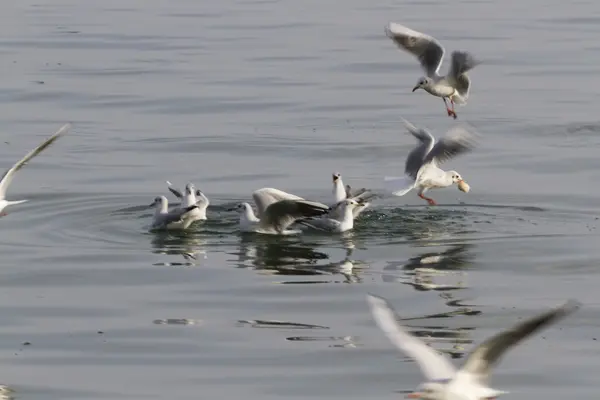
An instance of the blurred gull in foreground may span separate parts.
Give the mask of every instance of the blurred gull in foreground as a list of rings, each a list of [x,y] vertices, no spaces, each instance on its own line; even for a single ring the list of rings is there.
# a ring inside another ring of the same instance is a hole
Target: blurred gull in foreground
[[[425,200],[431,205],[437,205],[434,200],[424,195],[428,189],[445,188],[456,183],[461,191],[467,193],[470,189],[469,185],[465,182],[459,173],[453,170],[445,171],[439,168],[440,164],[460,154],[472,150],[475,144],[476,135],[460,127],[451,129],[445,137],[436,142],[432,134],[424,129],[417,128],[407,121],[403,120],[408,130],[420,143],[409,153],[405,165],[405,177],[385,177],[386,188],[395,196],[403,196],[414,188],[418,190],[418,196]]]
[[[508,392],[489,388],[491,370],[507,350],[533,334],[579,309],[581,304],[576,301],[571,300],[562,305],[540,314],[516,325],[509,329],[493,336],[481,344],[472,351],[460,370],[456,370],[450,361],[416,337],[407,332],[405,328],[398,323],[398,317],[387,301],[380,297],[368,295],[367,299],[375,322],[393,344],[401,351],[417,362],[420,369],[427,379],[416,391],[407,395],[408,398],[428,400],[490,400]]]
[[[456,119],[457,117],[454,107],[455,103],[465,105],[469,96],[470,80],[466,73],[480,63],[470,53],[459,51],[454,51],[451,56],[451,64],[448,74],[444,76],[439,76],[439,70],[442,63],[445,50],[437,40],[430,36],[416,31],[397,23],[389,23],[385,30],[387,36],[393,40],[397,46],[417,57],[426,75],[420,78],[414,88],[413,92],[420,88],[435,96],[442,98],[446,107],[448,115]],[[451,101],[452,109],[448,108],[447,99]]]
[[[10,201],[6,200],[6,192],[13,178],[15,173],[28,163],[29,161],[55,142],[61,136],[69,131],[71,124],[66,124],[64,125],[53,135],[31,151],[4,173],[0,181],[0,212],[4,211],[4,208],[10,205],[14,205],[23,203],[29,200],[24,200]],[[6,214],[2,212],[1,216]]]

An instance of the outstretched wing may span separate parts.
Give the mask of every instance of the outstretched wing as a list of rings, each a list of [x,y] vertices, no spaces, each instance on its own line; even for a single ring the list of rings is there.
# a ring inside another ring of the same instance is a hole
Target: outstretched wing
[[[4,173],[4,174],[0,180],[0,199],[5,199],[7,189],[11,182],[15,173],[28,163],[29,161],[55,142],[59,137],[68,132],[72,125],[68,123],[64,125],[53,135],[31,151]]]
[[[462,127],[457,127],[450,130],[446,136],[438,141],[433,147],[429,153],[425,156],[424,163],[435,161],[438,165],[461,154],[471,151],[475,147],[477,137],[475,134]]]
[[[437,76],[444,56],[444,49],[436,39],[430,36],[414,30],[397,23],[389,23],[385,30],[387,36],[394,41],[398,47],[416,56],[427,76],[432,77]]]
[[[262,188],[253,192],[252,196],[257,208],[259,218],[262,218],[262,216],[265,212],[267,208],[272,204],[282,200],[305,200],[298,196],[273,188]]]

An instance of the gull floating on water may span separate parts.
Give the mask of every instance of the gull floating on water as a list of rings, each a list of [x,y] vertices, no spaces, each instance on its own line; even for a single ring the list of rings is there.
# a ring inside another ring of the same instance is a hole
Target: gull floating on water
[[[64,125],[53,135],[31,151],[4,173],[4,174],[0,180],[0,212],[2,212],[6,206],[19,204],[29,201],[25,200],[10,201],[6,200],[6,192],[13,178],[15,173],[28,163],[29,161],[55,142],[60,137],[64,134],[67,133],[71,126],[72,125],[68,123]],[[6,214],[2,213],[0,216]]]
[[[386,186],[395,196],[402,196],[414,188],[418,189],[418,195],[432,205],[437,204],[434,200],[424,195],[426,191],[430,189],[447,187],[457,183],[460,191],[467,192],[471,189],[458,172],[453,170],[445,171],[439,168],[440,164],[460,154],[471,150],[474,146],[476,136],[465,129],[460,127],[451,129],[445,137],[436,142],[432,134],[424,129],[417,128],[407,121],[402,119],[408,130],[420,143],[409,153],[405,165],[405,177],[385,177]]]
[[[352,199],[345,199],[335,205],[336,209],[326,215],[316,218],[308,218],[298,221],[299,224],[322,231],[329,232],[336,232],[341,233],[353,229],[355,216],[354,211],[358,208],[364,205]],[[331,215],[333,211],[335,211],[335,215]]]
[[[367,299],[375,322],[393,344],[401,351],[415,360],[427,380],[414,392],[407,395],[408,398],[431,400],[490,400],[508,392],[493,389],[489,386],[492,369],[499,361],[506,351],[526,338],[564,317],[579,309],[581,305],[578,301],[571,300],[560,306],[540,314],[516,325],[509,329],[489,338],[473,350],[468,357],[460,370],[456,370],[452,363],[446,358],[427,345],[423,341],[407,332],[405,328],[398,323],[398,317],[387,301],[380,297],[368,295]]]
[[[305,200],[299,197],[274,188],[263,188],[255,191],[252,195],[258,211],[258,218],[254,213],[249,203],[242,203],[230,210],[240,210],[240,229],[244,232],[252,232],[266,234],[275,234],[288,235],[300,233],[301,231],[287,229],[295,222],[304,218],[318,216],[329,212],[330,207],[321,203]]]
[[[151,226],[151,229],[185,229],[184,226],[188,226],[186,219],[189,212],[197,208],[195,204],[186,208],[180,209],[181,208],[169,211],[168,206],[168,199],[164,196],[157,196],[154,200],[148,207],[155,207],[155,212]]]
[[[414,88],[413,92],[420,88],[435,96],[442,98],[446,107],[448,115],[456,119],[457,117],[454,107],[455,103],[465,105],[469,96],[470,80],[466,73],[480,63],[469,52],[455,51],[451,53],[451,66],[446,76],[440,76],[439,71],[444,56],[445,50],[436,39],[428,35],[418,32],[400,24],[391,22],[385,29],[386,35],[394,41],[399,48],[407,51],[417,57],[426,75],[420,78]],[[448,108],[447,99],[451,101],[452,109]]]
[[[197,205],[197,208],[191,210],[186,216],[186,221],[188,225],[198,220],[207,220],[206,212],[207,208],[211,203],[201,190],[196,190],[194,184],[188,183],[185,188],[185,195],[172,186],[171,182],[167,181],[169,191],[175,195],[178,198],[182,200],[180,207],[180,209],[186,209],[193,205]],[[188,227],[185,225],[184,229]]]
[[[359,203],[357,207],[353,207],[353,214],[354,218],[358,217],[370,204],[369,200],[376,196],[366,189],[361,189],[354,193],[352,193],[352,189],[350,185],[344,186],[341,174],[336,172],[332,175],[333,179],[333,191],[334,202],[333,209],[331,213],[334,217],[342,217],[342,213],[337,213],[338,205],[342,203],[344,200],[349,199],[353,200]]]

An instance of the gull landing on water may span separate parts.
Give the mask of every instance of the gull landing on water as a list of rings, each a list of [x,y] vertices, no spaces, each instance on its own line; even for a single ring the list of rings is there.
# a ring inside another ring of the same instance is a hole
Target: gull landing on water
[[[198,207],[191,210],[186,216],[186,222],[188,222],[188,226],[195,221],[200,220],[207,220],[206,213],[207,208],[211,203],[201,190],[196,190],[195,186],[191,183],[188,183],[185,188],[185,195],[172,186],[171,182],[167,181],[169,191],[182,201],[179,209],[186,209],[194,205]]]
[[[398,47],[412,54],[418,58],[425,75],[419,79],[416,85],[412,90],[414,92],[420,88],[435,96],[442,98],[446,107],[448,115],[456,119],[455,104],[465,105],[469,96],[470,80],[466,73],[480,63],[470,53],[459,51],[454,51],[451,56],[451,66],[446,76],[440,76],[439,71],[444,56],[445,50],[436,39],[428,35],[416,31],[397,23],[389,23],[385,30],[387,36],[394,41]],[[452,108],[448,108],[447,100],[451,102]]]
[[[439,168],[440,164],[458,155],[469,151],[474,147],[476,135],[463,128],[454,128],[448,132],[446,136],[437,142],[431,133],[424,129],[420,129],[403,119],[408,131],[420,142],[409,154],[405,164],[405,177],[384,177],[387,189],[397,196],[403,196],[414,188],[418,190],[419,197],[425,200],[431,205],[437,205],[434,200],[425,196],[426,191],[430,189],[447,187],[456,183],[460,191],[467,192],[471,189],[458,172],[454,171],[445,171]]]
[[[229,211],[240,210],[240,229],[244,232],[250,232],[266,234],[273,234],[288,235],[301,233],[301,231],[288,229],[292,224],[300,219],[322,215],[330,211],[330,207],[320,203],[306,200],[292,194],[273,188],[263,188],[255,191],[252,195],[258,211],[258,218],[254,213],[249,203],[242,203]]]
[[[401,351],[416,361],[427,381],[421,384],[418,390],[407,395],[408,398],[428,400],[475,400],[494,399],[498,396],[507,392],[494,389],[489,386],[490,382],[491,369],[496,365],[506,351],[531,335],[579,309],[581,304],[576,301],[571,300],[560,306],[540,314],[516,325],[486,340],[470,353],[461,369],[457,370],[450,361],[420,340],[406,331],[404,327],[399,324],[397,315],[385,299],[369,294],[367,298],[375,322],[393,344]]]
[[[7,215],[3,211],[7,206],[19,204],[29,201],[25,200],[10,201],[6,200],[6,192],[13,178],[15,173],[28,163],[29,161],[55,142],[59,137],[68,132],[72,125],[68,123],[64,125],[53,135],[31,151],[4,173],[4,174],[0,180],[0,216]]]
[[[148,207],[155,207],[155,212],[151,226],[151,230],[164,229],[170,230],[175,229],[186,229],[189,225],[186,220],[187,214],[198,207],[197,205],[193,205],[186,208],[169,211],[168,206],[168,199],[164,196],[157,196],[154,200]]]

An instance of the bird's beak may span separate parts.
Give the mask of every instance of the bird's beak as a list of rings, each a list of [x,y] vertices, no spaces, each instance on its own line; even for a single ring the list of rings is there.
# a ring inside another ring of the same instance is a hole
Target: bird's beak
[[[236,208],[235,207],[233,208],[226,209],[226,211],[231,212],[232,211],[236,211]]]
[[[333,182],[336,182],[338,179],[338,177],[334,175],[333,176]]]
[[[154,202],[150,204],[146,207],[150,208],[154,206],[155,204],[155,202]]]
[[[413,392],[406,395],[406,398],[414,399],[418,399],[422,397],[422,393],[418,392]]]
[[[412,92],[415,92],[418,88],[419,90],[419,85],[415,86],[412,90]]]

